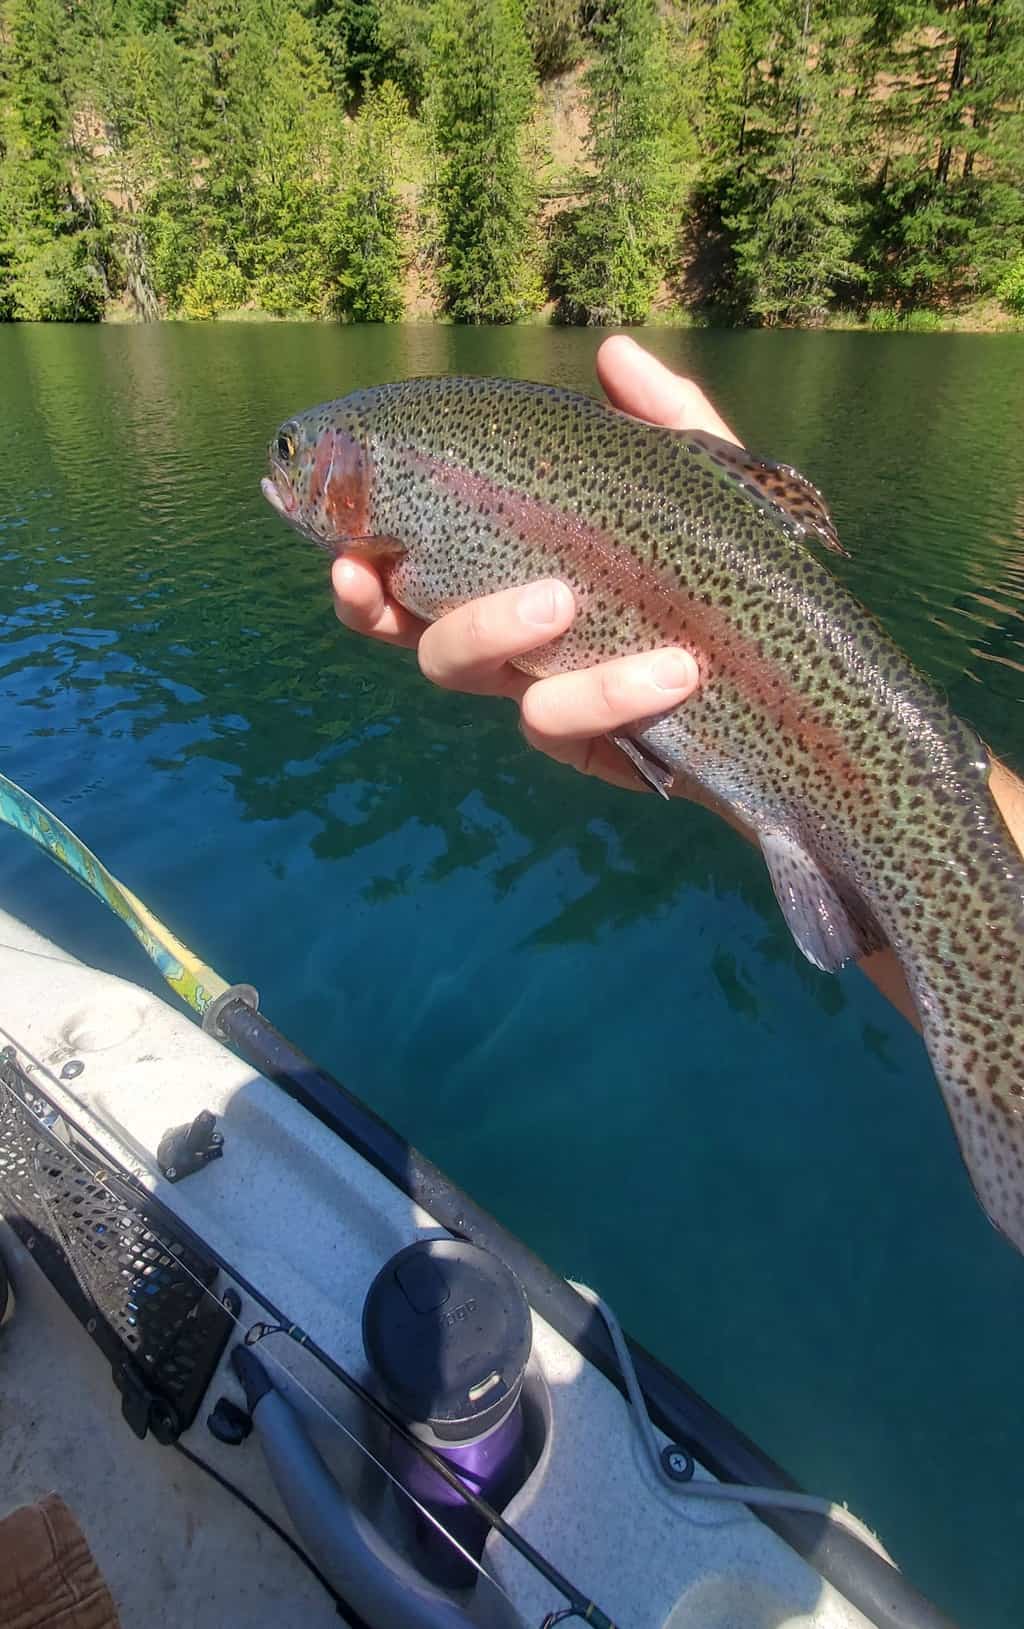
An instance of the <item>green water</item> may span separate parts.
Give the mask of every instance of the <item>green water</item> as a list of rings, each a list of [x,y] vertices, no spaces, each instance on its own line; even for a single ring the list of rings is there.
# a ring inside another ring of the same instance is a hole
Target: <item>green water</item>
[[[52,806],[186,940],[229,978],[255,982],[269,1015],[563,1271],[598,1285],[631,1329],[812,1489],[845,1500],[878,1530],[906,1572],[968,1629],[1016,1629],[1024,1619],[1021,1376],[1024,1264],[992,1231],[975,1205],[921,1044],[854,969],[833,980],[810,969],[788,939],[758,857],[704,812],[603,789],[527,752],[509,707],[431,690],[408,654],[371,646],[338,628],[326,597],[326,562],[281,526],[257,491],[266,436],[287,413],[362,384],[417,372],[492,371],[593,389],[594,333],[263,326],[0,330],[0,768]],[[800,466],[828,493],[851,558],[836,568],[1012,766],[1024,764],[1024,337],[656,333],[651,347],[698,377],[751,446]],[[78,953],[135,978],[147,976],[125,932],[18,838],[0,831],[0,900]]]

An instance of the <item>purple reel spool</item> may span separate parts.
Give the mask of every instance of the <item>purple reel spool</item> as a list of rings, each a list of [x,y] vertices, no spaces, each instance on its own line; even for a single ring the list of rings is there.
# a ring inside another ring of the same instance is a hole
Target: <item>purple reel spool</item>
[[[389,1260],[371,1285],[363,1309],[363,1339],[367,1357],[383,1397],[412,1431],[445,1457],[473,1491],[499,1510],[520,1487],[526,1474],[521,1393],[532,1342],[531,1312],[520,1281],[496,1256],[463,1241],[436,1238],[411,1244]],[[488,1526],[407,1444],[393,1436],[390,1468],[421,1504],[427,1508],[470,1555],[480,1559]],[[423,1514],[413,1510],[417,1563],[425,1575],[444,1587],[469,1588],[477,1581],[476,1569]],[[397,1493],[401,1505],[411,1511],[410,1503]]]

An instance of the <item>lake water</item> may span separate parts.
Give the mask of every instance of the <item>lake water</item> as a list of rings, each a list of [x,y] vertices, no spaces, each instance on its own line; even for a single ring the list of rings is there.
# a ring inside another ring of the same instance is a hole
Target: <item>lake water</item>
[[[598,1285],[628,1327],[813,1490],[845,1500],[879,1531],[908,1575],[968,1629],[1017,1629],[1024,1618],[1021,1376],[1024,1264],[991,1230],[973,1198],[921,1044],[854,968],[831,980],[804,963],[784,928],[759,857],[705,812],[601,788],[528,752],[507,704],[446,695],[422,682],[413,658],[345,634],[329,609],[325,560],[282,527],[257,490],[267,435],[290,412],[370,382],[429,372],[495,372],[593,389],[594,332],[170,325],[145,329],[0,328],[0,768],[51,806],[192,946],[230,979],[255,983],[268,1015],[564,1272]],[[699,378],[750,446],[802,468],[828,494],[851,559],[834,565],[1011,766],[1024,769],[1024,337],[659,332],[651,348]],[[0,829],[0,899],[80,955],[146,982],[141,955],[116,923],[20,839]]]

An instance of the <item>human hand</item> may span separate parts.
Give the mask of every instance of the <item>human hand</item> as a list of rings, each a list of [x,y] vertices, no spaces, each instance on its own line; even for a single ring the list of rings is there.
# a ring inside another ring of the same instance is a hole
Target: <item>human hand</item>
[[[511,665],[514,660],[566,631],[576,614],[572,591],[557,578],[482,597],[451,612],[428,626],[388,597],[379,571],[371,560],[350,556],[335,561],[332,577],[336,615],[348,627],[383,641],[417,649],[422,673],[441,687],[468,693],[509,697],[519,704],[523,733],[530,744],[558,761],[631,790],[643,790],[645,785],[607,735],[684,702],[699,682],[695,660],[689,652],[673,648],[612,660],[588,669],[535,680]],[[611,404],[632,415],[669,428],[705,430],[733,441],[737,440],[693,381],[681,379],[625,335],[605,340],[597,355],[597,373]]]

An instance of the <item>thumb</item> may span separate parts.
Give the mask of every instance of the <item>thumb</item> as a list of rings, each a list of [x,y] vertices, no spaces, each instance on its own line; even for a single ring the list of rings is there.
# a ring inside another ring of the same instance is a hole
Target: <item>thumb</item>
[[[708,431],[739,446],[739,440],[718,414],[699,387],[692,381],[679,376],[626,335],[615,335],[603,342],[596,358],[598,378],[612,405],[633,416],[668,428]]]

